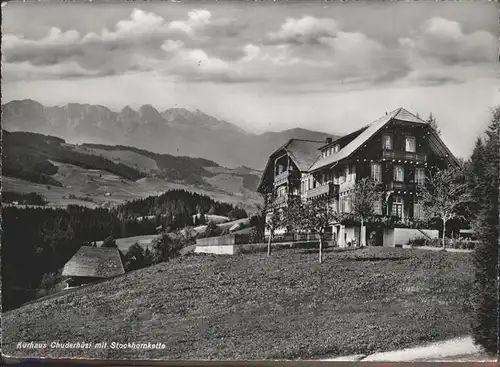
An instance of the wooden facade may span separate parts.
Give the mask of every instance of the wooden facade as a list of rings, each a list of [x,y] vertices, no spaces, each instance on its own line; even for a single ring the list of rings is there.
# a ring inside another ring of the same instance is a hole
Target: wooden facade
[[[367,177],[379,182],[382,200],[374,204],[375,212],[382,217],[397,217],[403,221],[418,221],[422,219],[423,209],[419,202],[418,187],[425,184],[425,178],[432,169],[442,169],[459,163],[436,133],[430,127],[428,123],[400,108],[357,131],[335,140],[328,140],[319,145],[315,153],[317,157],[307,170],[295,163],[298,154],[282,148],[272,155],[268,163],[273,169],[266,169],[258,190],[264,192],[264,186],[276,191],[276,200],[279,205],[285,205],[291,196],[300,196],[303,200],[316,199],[327,199],[337,211],[347,213],[352,211],[352,194],[357,180]]]

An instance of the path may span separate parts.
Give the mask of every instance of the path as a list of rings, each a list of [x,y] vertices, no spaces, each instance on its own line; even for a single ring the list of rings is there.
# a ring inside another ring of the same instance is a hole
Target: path
[[[475,345],[471,337],[461,337],[444,341],[432,343],[425,346],[386,352],[381,352],[368,355],[355,355],[339,357],[323,360],[326,361],[352,361],[405,362],[430,362],[447,361],[466,362],[470,361],[481,362],[496,362],[494,358],[490,357],[483,352],[480,347]]]

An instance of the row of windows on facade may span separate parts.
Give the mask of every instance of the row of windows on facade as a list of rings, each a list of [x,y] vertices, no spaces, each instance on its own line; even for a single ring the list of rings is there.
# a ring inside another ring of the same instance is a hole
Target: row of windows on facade
[[[404,202],[402,197],[398,196],[393,197],[392,209],[391,213],[386,213],[387,215],[391,215],[403,219],[404,217]],[[343,213],[351,213],[352,209],[352,195],[347,195],[345,196],[341,196],[339,200],[339,211]],[[424,219],[423,205],[418,198],[413,198],[413,219]],[[374,214],[378,215],[382,215],[382,208],[383,208],[381,199],[373,202]]]
[[[416,138],[412,136],[404,136],[404,148],[406,152],[415,153],[416,151]],[[382,148],[386,150],[393,150],[393,139],[392,135],[384,134],[382,137]],[[323,150],[322,153],[322,157],[324,158],[333,154],[340,150],[340,145],[338,144],[333,145],[333,146]]]
[[[332,172],[324,174],[321,181],[325,183],[330,181],[336,184],[342,184],[347,182],[351,182],[356,180],[355,166],[347,166],[344,170],[341,176],[337,171],[336,175]],[[371,163],[371,179],[377,182],[382,182],[382,167],[381,163]],[[405,182],[405,173],[404,166],[400,165],[393,165],[393,181],[398,182]],[[423,185],[425,182],[425,171],[423,167],[416,167],[415,170],[414,180],[417,185]],[[302,181],[301,186],[301,192],[303,193],[315,187],[316,182],[312,176],[307,179]]]
[[[402,197],[398,196],[394,196],[393,199],[392,209],[391,213],[385,213],[388,215],[392,215],[400,218],[404,218],[404,202]],[[338,210],[343,213],[351,213],[352,209],[352,195],[341,195],[338,203],[339,205]],[[413,218],[418,219],[423,219],[423,207],[421,203],[418,198],[413,198]],[[373,203],[374,214],[378,215],[382,215],[382,200],[378,200]],[[286,195],[286,187],[282,186],[278,188],[278,196],[282,196]]]

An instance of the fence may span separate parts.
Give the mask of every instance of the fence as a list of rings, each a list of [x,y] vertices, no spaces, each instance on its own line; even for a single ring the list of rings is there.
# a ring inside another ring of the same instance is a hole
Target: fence
[[[302,242],[315,241],[319,241],[320,237],[320,233],[285,233],[287,234],[275,235],[272,239],[271,243],[288,242]],[[328,232],[323,234],[323,241],[328,242],[334,240],[333,234]],[[269,239],[269,236],[266,236],[265,239],[266,243]]]

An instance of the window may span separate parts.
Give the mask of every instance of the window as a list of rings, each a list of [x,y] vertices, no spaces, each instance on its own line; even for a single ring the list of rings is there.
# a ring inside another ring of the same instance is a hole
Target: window
[[[392,140],[392,136],[390,135],[383,135],[382,140],[382,145],[383,149],[390,150],[394,149],[393,148]]]
[[[349,174],[349,168],[347,165],[344,169],[343,182],[347,182],[347,181]]]
[[[333,148],[334,153],[338,152],[340,150],[340,146],[339,144],[335,144]]]
[[[418,185],[424,185],[425,183],[425,173],[424,168],[418,167],[415,171],[415,183]]]
[[[329,154],[327,155],[331,155],[333,150],[333,149],[331,146],[329,149]]]
[[[423,206],[421,202],[417,199],[414,199],[413,214],[414,219],[423,219],[424,217]]]
[[[404,170],[403,166],[397,165],[394,166],[393,175],[393,180],[397,182],[404,182]]]
[[[322,153],[322,158],[325,158],[326,156],[326,150],[323,150]]]
[[[377,200],[373,202],[373,210],[375,215],[382,215],[382,202],[379,200]]]
[[[405,151],[408,152],[415,152],[416,150],[416,142],[415,137],[407,136],[405,138]]]
[[[349,182],[353,181],[352,180],[352,172],[350,168],[351,167],[347,167],[346,172],[347,177]]]
[[[379,163],[372,163],[371,168],[371,179],[377,182],[380,182],[381,180],[381,164]]]
[[[340,201],[341,211],[345,213],[349,213],[351,209],[351,207],[350,196],[346,195],[340,198]]]
[[[394,197],[393,200],[392,211],[392,215],[397,217],[401,219],[403,218],[403,199],[400,197]]]

